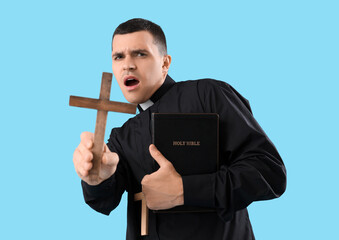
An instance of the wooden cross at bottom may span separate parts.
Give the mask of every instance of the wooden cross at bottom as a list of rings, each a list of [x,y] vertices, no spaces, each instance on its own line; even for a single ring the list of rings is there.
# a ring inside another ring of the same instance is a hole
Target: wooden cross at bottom
[[[100,95],[99,99],[85,98],[84,97],[70,96],[69,106],[83,107],[86,108],[97,109],[97,116],[94,137],[94,145],[92,150],[93,156],[93,166],[90,172],[90,176],[92,181],[97,181],[99,176],[99,172],[103,150],[104,139],[105,131],[107,116],[108,111],[136,114],[136,105],[134,104],[125,103],[109,101],[111,88],[112,78],[112,73],[103,72],[101,86]]]
[[[146,200],[142,192],[138,193],[137,192],[134,196],[134,201],[141,201],[141,236],[149,235],[148,234],[148,223],[149,211],[146,204]]]

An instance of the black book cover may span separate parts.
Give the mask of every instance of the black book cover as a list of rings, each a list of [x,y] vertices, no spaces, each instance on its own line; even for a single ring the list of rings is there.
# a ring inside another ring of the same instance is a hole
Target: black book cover
[[[201,174],[206,174],[216,172],[219,168],[219,118],[218,114],[212,113],[152,113],[152,142],[167,159],[172,163],[176,170],[181,176]],[[165,212],[204,211],[210,211],[213,209],[202,208],[190,206],[179,206],[168,210],[158,210],[157,213]]]

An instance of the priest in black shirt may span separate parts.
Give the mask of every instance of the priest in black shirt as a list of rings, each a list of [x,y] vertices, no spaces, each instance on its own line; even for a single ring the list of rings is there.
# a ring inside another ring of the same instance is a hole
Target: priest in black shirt
[[[139,114],[127,121],[122,127],[113,129],[107,144],[103,146],[104,152],[98,181],[91,181],[89,174],[92,158],[93,134],[88,132],[81,133],[81,141],[74,153],[73,160],[76,171],[80,178],[86,203],[97,211],[108,215],[119,203],[124,190],[128,192],[127,239],[158,239],[162,240],[173,239],[198,239],[248,240],[254,238],[246,207],[254,201],[272,199],[280,196],[286,189],[286,170],[277,150],[253,117],[249,103],[233,88],[225,82],[211,79],[205,79],[176,82],[167,74],[172,59],[167,53],[166,40],[163,32],[159,26],[147,20],[141,19],[133,19],[119,25],[112,37],[112,63],[113,73],[127,101],[138,104]],[[219,113],[220,168],[216,173],[180,176],[171,163],[151,143],[151,113]],[[214,212],[170,213],[159,213],[149,210],[149,235],[140,237],[140,202],[134,202],[134,194],[142,191],[149,208],[155,210],[167,209],[181,205],[213,208]],[[154,160],[159,164],[159,168],[155,166]]]

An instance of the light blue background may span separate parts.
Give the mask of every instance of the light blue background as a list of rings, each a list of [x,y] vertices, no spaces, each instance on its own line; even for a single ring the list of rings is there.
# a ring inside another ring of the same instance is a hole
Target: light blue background
[[[174,58],[169,73],[176,81],[209,77],[223,80],[231,84],[250,101],[254,115],[280,152],[288,171],[288,188],[280,199],[254,203],[248,208],[257,240],[286,239],[337,239],[338,231],[338,123],[339,37],[338,33],[339,17],[338,1],[300,1],[296,0],[274,1],[209,1],[201,3],[194,1],[97,1],[5,1],[0,2],[0,72],[1,86],[0,90],[1,110],[0,239],[125,239],[126,217],[126,195],[120,205],[109,217],[96,213],[84,203],[79,179],[74,171],[72,156],[82,131],[94,131],[96,112],[92,110],[68,107],[69,95],[98,98],[102,71],[111,72],[110,46],[112,33],[119,23],[134,17],[143,17],[158,23],[163,29],[167,37],[169,54]],[[105,136],[107,140],[111,128],[122,125],[131,115],[110,112]],[[125,101],[115,81],[112,86],[111,100]]]

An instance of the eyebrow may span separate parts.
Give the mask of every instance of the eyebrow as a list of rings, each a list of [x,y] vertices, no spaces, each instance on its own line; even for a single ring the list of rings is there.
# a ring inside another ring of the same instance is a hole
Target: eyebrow
[[[133,54],[141,52],[150,52],[148,50],[144,49],[136,49],[129,51]],[[113,54],[112,52],[112,57],[119,56],[123,55],[123,52],[114,52]]]
[[[122,55],[122,52],[115,52],[113,53],[112,51],[112,57],[115,56]]]

